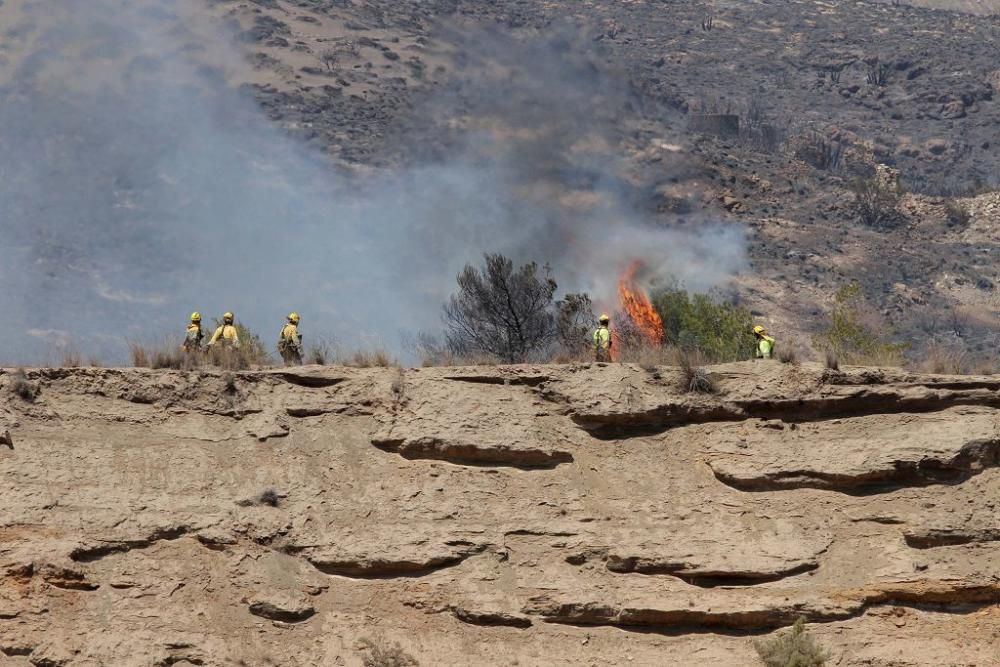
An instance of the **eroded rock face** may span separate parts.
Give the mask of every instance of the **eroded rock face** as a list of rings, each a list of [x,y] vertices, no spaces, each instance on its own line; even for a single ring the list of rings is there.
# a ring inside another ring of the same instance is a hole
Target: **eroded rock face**
[[[287,593],[265,593],[248,601],[248,608],[251,614],[271,620],[286,623],[301,623],[314,615],[316,610],[304,595],[291,595]]]
[[[833,373],[811,365],[735,364],[714,368],[721,392],[711,397],[678,393],[675,369],[585,365],[421,370],[313,368],[240,373],[226,398],[192,389],[226,384],[220,374],[87,369],[27,372],[41,390],[33,403],[0,398],[17,449],[0,448],[0,651],[16,664],[339,664],[358,664],[357,640],[377,634],[400,644],[424,664],[618,664],[627,653],[635,664],[682,664],[696,653],[705,665],[753,664],[753,650],[742,635],[771,632],[805,615],[812,633],[845,665],[923,664],[948,654],[955,664],[992,664],[994,632],[1000,632],[997,509],[1000,475],[996,467],[997,381],[993,378],[926,376],[862,369]]]
[[[551,410],[534,397],[531,387],[544,383],[548,377],[537,375],[510,374],[491,376],[461,373],[422,382],[418,392],[407,392],[405,399],[382,430],[373,439],[373,444],[386,451],[397,453],[408,459],[433,459],[468,465],[507,466],[518,468],[550,468],[573,460],[572,453],[562,443],[558,426],[545,419]]]
[[[877,415],[787,426],[757,422],[730,429],[732,454],[715,457],[708,463],[719,480],[737,489],[755,491],[806,488],[830,489],[847,493],[873,493],[923,485],[960,483],[1000,464],[1000,423],[994,410],[959,408],[931,414]]]

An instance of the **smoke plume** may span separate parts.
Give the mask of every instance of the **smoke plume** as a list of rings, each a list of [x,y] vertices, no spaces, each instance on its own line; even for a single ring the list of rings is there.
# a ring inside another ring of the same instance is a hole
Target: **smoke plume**
[[[70,344],[113,361],[123,359],[126,339],[147,340],[180,331],[193,309],[210,319],[227,309],[268,340],[290,309],[302,312],[304,333],[329,335],[346,346],[380,344],[396,350],[405,334],[440,329],[440,310],[462,266],[492,251],[550,266],[562,292],[587,291],[602,305],[612,305],[616,277],[631,259],[641,258],[655,275],[673,277],[699,290],[722,284],[746,264],[742,229],[689,219],[682,227],[650,219],[647,183],[623,161],[622,121],[633,102],[624,76],[572,30],[513,38],[488,32],[440,31],[462,57],[446,84],[418,101],[411,115],[387,131],[384,151],[404,166],[363,177],[347,174],[264,119],[251,98],[232,87],[244,64],[237,50],[191,6],[163,0],[90,0],[85,11],[73,4],[23,0],[2,4],[5,49],[0,56],[0,334],[5,342],[3,363],[41,360],[57,345]],[[684,171],[678,157],[656,164],[666,177]]]

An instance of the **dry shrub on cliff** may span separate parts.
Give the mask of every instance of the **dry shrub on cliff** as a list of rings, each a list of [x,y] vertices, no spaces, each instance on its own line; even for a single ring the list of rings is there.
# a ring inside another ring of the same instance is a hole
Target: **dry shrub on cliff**
[[[678,361],[682,376],[681,391],[686,392],[712,394],[718,393],[718,387],[712,375],[704,368],[698,365],[701,360],[700,355],[695,350],[679,350]]]
[[[35,383],[29,381],[23,369],[19,369],[12,375],[11,391],[23,400],[30,402],[34,401],[40,392],[39,386]]]
[[[806,633],[804,618],[800,617],[789,631],[781,633],[773,638],[754,642],[754,646],[761,659],[767,667],[822,667],[829,657],[826,651],[817,643],[815,639]]]
[[[363,667],[419,667],[419,662],[404,651],[398,643],[390,644],[382,640],[372,640],[364,638],[358,642],[366,653],[363,659]]]

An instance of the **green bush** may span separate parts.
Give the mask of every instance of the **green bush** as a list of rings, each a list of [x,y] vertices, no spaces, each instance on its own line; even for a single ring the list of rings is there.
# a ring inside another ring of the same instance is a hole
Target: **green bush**
[[[828,359],[832,358],[853,365],[898,366],[903,364],[903,353],[908,348],[906,344],[892,343],[887,340],[890,332],[873,310],[867,309],[859,284],[853,283],[839,289],[834,298],[835,303],[828,328],[813,338],[815,347],[825,352]]]
[[[800,617],[795,623],[790,631],[782,633],[773,638],[755,642],[754,646],[761,659],[767,667],[822,667],[826,662],[829,656],[813,637],[809,636],[806,632],[804,619]]]
[[[723,362],[747,359],[752,356],[755,344],[752,332],[753,322],[750,311],[744,306],[727,302],[712,295],[699,293],[691,294],[677,286],[658,289],[652,295],[651,302],[663,321],[665,333],[665,344],[688,349],[697,349],[708,362]]]

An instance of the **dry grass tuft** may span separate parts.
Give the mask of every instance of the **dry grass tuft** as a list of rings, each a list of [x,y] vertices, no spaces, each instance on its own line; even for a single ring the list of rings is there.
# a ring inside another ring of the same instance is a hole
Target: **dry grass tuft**
[[[358,368],[363,368],[380,367],[384,368],[393,367],[398,367],[399,363],[393,358],[388,353],[384,348],[375,348],[368,350],[359,350],[352,353],[341,359],[341,365]]]
[[[680,391],[687,393],[717,394],[719,390],[714,377],[705,369],[699,365],[701,361],[700,356],[695,350],[679,350],[678,361],[682,377]]]
[[[76,349],[67,349],[63,351],[60,367],[69,368],[78,368],[84,366],[82,355]]]
[[[754,647],[766,667],[822,667],[829,657],[826,651],[806,632],[804,619],[800,617],[790,631],[782,633],[773,638],[754,642]]]
[[[622,363],[635,363],[644,368],[659,366],[670,366],[681,365],[681,357],[685,355],[680,349],[672,346],[654,345],[642,342],[624,343],[615,353],[615,360]]]
[[[148,347],[136,342],[130,342],[129,347],[132,366],[139,368],[168,369],[178,369],[191,368],[198,364],[195,356],[186,354],[180,349],[168,343],[153,347]]]
[[[358,641],[365,653],[363,660],[364,667],[419,667],[419,662],[413,657],[405,652],[398,643],[390,644],[382,640],[372,640],[364,638]]]
[[[777,357],[780,362],[784,364],[799,365],[800,361],[797,353],[794,348],[786,346],[779,348]]]
[[[331,343],[319,338],[317,341],[309,345],[306,351],[304,362],[305,364],[326,365],[332,362],[335,357]]]

